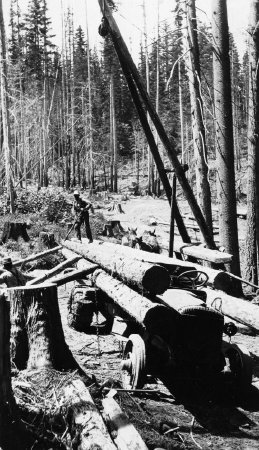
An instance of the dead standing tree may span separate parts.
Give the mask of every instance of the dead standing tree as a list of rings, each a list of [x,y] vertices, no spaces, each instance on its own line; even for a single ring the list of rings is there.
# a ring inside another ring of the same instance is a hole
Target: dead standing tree
[[[250,12],[248,32],[249,66],[249,88],[248,111],[248,153],[247,176],[247,224],[245,254],[245,278],[254,284],[258,284],[259,265],[258,258],[259,236],[259,159],[258,150],[259,128],[259,74],[258,70],[259,50],[259,30],[258,26],[259,18],[259,0],[251,0],[250,7]]]
[[[5,28],[4,21],[2,4],[2,0],[0,0],[0,63],[0,67],[1,99],[2,117],[3,133],[3,143],[5,162],[5,169],[7,192],[7,196],[10,203],[10,212],[14,214],[14,192],[11,165],[10,142],[11,144],[10,129],[9,106],[9,93],[8,76],[6,54],[6,45]]]
[[[214,86],[215,117],[216,121],[216,142],[217,164],[217,186],[218,192],[219,224],[220,242],[233,257],[230,267],[230,271],[236,275],[240,276],[239,244],[238,239],[235,185],[234,158],[233,126],[232,107],[231,84],[230,69],[229,46],[229,36],[227,12],[226,0],[212,0],[212,22],[213,44],[213,64]]]
[[[197,28],[196,9],[195,0],[187,0],[185,6],[186,10],[187,28],[187,38],[189,50],[189,62],[187,69],[189,80],[192,120],[194,150],[196,169],[196,177],[197,199],[205,218],[208,227],[212,230],[212,220],[211,197],[210,186],[208,176],[207,148],[205,127],[203,117],[203,100],[201,90],[201,82],[200,59]]]

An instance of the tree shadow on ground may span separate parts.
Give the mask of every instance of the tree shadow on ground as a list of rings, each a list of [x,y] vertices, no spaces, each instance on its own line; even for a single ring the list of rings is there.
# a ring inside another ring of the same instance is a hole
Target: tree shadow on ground
[[[177,403],[182,404],[186,410],[190,412],[198,423],[208,432],[214,435],[218,435],[223,437],[230,436],[241,439],[245,438],[255,440],[259,440],[259,427],[258,420],[254,422],[251,412],[259,412],[259,390],[252,385],[243,395],[228,384],[218,383],[213,380],[207,380],[204,382],[199,381],[177,379],[168,373],[164,372],[160,378],[173,396],[175,397]]]

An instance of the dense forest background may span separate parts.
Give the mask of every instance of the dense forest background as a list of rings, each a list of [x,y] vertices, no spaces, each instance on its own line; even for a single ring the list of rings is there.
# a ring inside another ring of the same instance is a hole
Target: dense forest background
[[[68,188],[76,186],[115,190],[120,186],[120,179],[131,174],[133,180],[151,193],[157,192],[157,183],[150,179],[150,163],[148,159],[148,147],[109,35],[104,38],[101,52],[89,47],[87,37],[80,26],[75,30],[71,10],[63,11],[63,43],[60,52],[53,43],[53,38],[46,0],[30,0],[27,14],[21,14],[18,0],[10,0],[10,22],[8,26],[8,65],[11,154],[11,168],[14,184],[24,187],[33,182],[46,187],[49,183]],[[143,79],[149,86],[150,95],[168,134],[183,162],[189,164],[188,178],[194,188],[195,180],[191,109],[186,46],[185,19],[181,1],[177,1],[173,22],[169,19],[159,23],[151,45],[146,47],[145,32],[139,46],[139,58],[138,67]],[[247,54],[240,60],[234,40],[230,35],[231,79],[232,77],[236,178],[238,195],[242,193],[243,179],[242,167],[247,155],[246,131],[247,125],[247,87],[248,59]],[[204,105],[204,120],[207,140],[209,175],[214,180],[215,136],[213,91],[212,46],[211,31],[206,24],[198,22],[201,71],[201,89]],[[4,158],[0,160],[0,183],[5,186],[5,171]],[[167,158],[158,139],[157,143],[167,168]],[[143,29],[145,20],[143,15]]]

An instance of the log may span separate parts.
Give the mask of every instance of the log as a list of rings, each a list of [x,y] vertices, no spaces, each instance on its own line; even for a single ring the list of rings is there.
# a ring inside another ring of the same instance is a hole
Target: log
[[[227,253],[218,251],[219,250],[214,250],[198,245],[186,244],[176,240],[174,244],[174,250],[176,253],[180,253],[190,257],[207,261],[217,264],[224,264],[228,263],[232,261],[232,255]]]
[[[101,449],[110,450],[116,450],[116,446],[114,445],[102,418],[88,390],[81,380],[75,380],[63,390],[66,401],[69,405],[72,428],[70,432],[73,439],[76,440],[77,446],[76,448],[80,448],[82,450]]]
[[[12,391],[11,380],[10,353],[10,306],[6,299],[5,295],[2,293],[0,296],[0,448],[7,448],[8,435],[10,431],[11,424],[14,422],[15,410],[15,404]]]
[[[101,267],[137,289],[143,291],[143,289],[148,291],[151,293],[162,293],[170,286],[170,275],[166,269],[158,265],[151,264],[133,259],[128,256],[127,252],[121,252],[121,249],[126,249],[126,247],[114,244],[110,249],[109,244],[96,242],[88,245],[67,241],[62,241],[63,246],[77,253],[87,259],[101,266]]]
[[[206,287],[204,290],[207,294],[207,305],[211,307],[232,319],[236,320],[236,321],[248,326],[254,330],[258,335],[259,331],[259,306],[252,303],[236,297],[231,296],[219,291],[215,291]]]
[[[27,281],[27,285],[33,285],[40,284],[49,279],[53,277],[59,273],[67,267],[71,266],[75,263],[81,258],[78,255],[73,257],[61,263],[40,277],[39,277],[28,282]]]
[[[18,222],[5,222],[2,234],[1,241],[2,243],[6,243],[7,240],[12,239],[16,241],[17,241],[20,236],[27,243],[30,239],[27,233],[27,227],[26,223]]]
[[[15,266],[16,267],[41,258],[50,254],[52,254],[62,249],[62,246],[57,246],[55,247],[44,251],[27,257],[21,260],[20,260],[13,262],[13,266]]]
[[[83,279],[88,275],[92,274],[95,270],[99,268],[99,266],[97,265],[92,264],[88,263],[89,268],[85,268],[81,270],[74,270],[70,273],[61,275],[57,277],[50,278],[49,281],[50,282],[58,286],[60,286],[72,281]]]
[[[232,294],[230,293],[233,292],[233,280],[229,274],[227,272],[210,268],[211,267],[204,266],[194,263],[193,264],[193,265],[196,269],[201,271],[207,274],[209,278],[208,279],[208,286],[209,286],[217,290],[220,290],[228,294]]]
[[[145,331],[150,335],[154,335],[157,334],[166,339],[171,335],[172,329],[172,324],[176,314],[163,305],[155,303],[139,294],[131,289],[119,280],[115,279],[110,275],[101,270],[97,270],[93,275],[92,279],[96,286],[104,292],[110,298],[112,303],[111,306],[114,304],[119,311],[119,315],[128,319],[140,326],[140,332]]]
[[[58,304],[57,289],[55,285],[49,284],[49,285],[29,287],[25,286],[6,289],[7,297],[10,302],[11,308],[11,336],[12,340],[11,351],[13,359],[22,363],[22,367],[17,368],[23,370],[26,366],[28,370],[47,368],[51,367],[59,371],[73,369],[78,367],[65,341]],[[20,334],[16,331],[18,326],[26,336],[28,353],[17,355],[20,348],[20,344],[19,340]]]
[[[112,430],[115,430],[116,434],[114,441],[116,445],[119,450],[148,450],[148,448],[138,432],[134,426],[130,422],[127,416],[121,409],[117,402],[112,398],[106,398],[102,400],[103,409]]]

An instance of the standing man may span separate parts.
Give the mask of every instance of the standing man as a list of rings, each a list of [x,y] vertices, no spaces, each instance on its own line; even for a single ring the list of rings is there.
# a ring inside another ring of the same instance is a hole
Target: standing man
[[[28,280],[35,278],[35,277],[28,275],[23,273],[15,267],[14,267],[12,263],[12,259],[9,257],[7,257],[3,259],[3,271],[0,275],[0,285],[2,284],[6,284],[7,288],[15,287],[20,286],[24,286]]]
[[[87,238],[89,239],[89,243],[92,243],[93,241],[90,225],[89,220],[89,210],[92,206],[90,202],[87,202],[81,198],[78,191],[74,191],[74,196],[73,211],[75,218],[75,229],[78,240],[82,241],[81,240],[81,226],[84,222]]]

